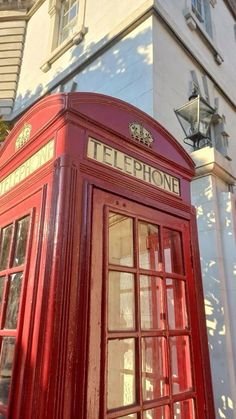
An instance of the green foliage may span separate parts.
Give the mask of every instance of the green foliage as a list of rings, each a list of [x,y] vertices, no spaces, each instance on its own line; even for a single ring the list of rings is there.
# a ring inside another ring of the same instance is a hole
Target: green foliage
[[[13,124],[9,122],[5,121],[1,119],[0,120],[0,144],[3,143],[10,131],[13,127]]]

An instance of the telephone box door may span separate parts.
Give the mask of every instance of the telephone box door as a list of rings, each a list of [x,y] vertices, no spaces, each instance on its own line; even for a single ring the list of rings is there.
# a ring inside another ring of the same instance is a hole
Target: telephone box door
[[[118,196],[95,190],[93,197],[93,213],[91,270],[90,323],[88,394],[88,419],[101,418],[168,419],[192,419],[205,417],[204,406],[202,366],[199,357],[199,347],[195,308],[196,300],[191,261],[189,222],[176,217],[133,202]]]

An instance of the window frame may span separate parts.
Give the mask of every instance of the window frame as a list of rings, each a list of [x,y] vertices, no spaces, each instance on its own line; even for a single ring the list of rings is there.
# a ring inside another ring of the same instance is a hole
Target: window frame
[[[12,225],[12,231],[10,241],[10,247],[8,253],[7,266],[1,270],[1,277],[5,278],[5,283],[3,287],[3,297],[0,320],[0,350],[2,346],[2,340],[5,338],[15,338],[15,343],[11,371],[11,377],[9,387],[8,400],[7,405],[1,403],[0,414],[8,416],[10,407],[12,393],[14,389],[14,381],[16,370],[16,366],[18,354],[19,342],[19,335],[21,331],[23,313],[24,309],[24,305],[26,286],[28,275],[28,266],[32,243],[32,237],[35,214],[34,208],[26,212],[13,218],[7,223],[2,225],[0,231],[1,233],[8,226]],[[19,296],[17,323],[15,328],[5,328],[4,326],[6,318],[6,314],[8,305],[9,290],[11,285],[11,277],[16,274],[22,274],[21,283],[21,288]],[[18,223],[26,217],[29,217],[29,221],[27,233],[24,262],[14,267],[14,259],[13,259],[17,243],[17,235]]]
[[[84,27],[85,18],[85,4],[86,0],[78,0],[78,10],[77,17],[75,17],[74,33],[70,35],[62,42],[58,43],[60,33],[61,11],[61,6],[62,0],[50,0],[48,12],[50,17],[50,27],[49,42],[48,47],[49,55],[45,61],[40,68],[43,72],[48,72],[52,64],[71,47],[80,43],[83,39],[88,30]]]
[[[212,53],[217,64],[220,65],[222,64],[224,60],[223,55],[216,44],[215,39],[215,33],[214,22],[212,18],[211,9],[215,7],[216,0],[203,0],[208,2],[209,6],[209,12],[211,15],[211,30],[212,34],[210,35],[207,31],[204,21],[199,20],[198,16],[193,12],[192,4],[193,0],[187,0],[187,7],[183,9],[183,14],[185,18],[187,24],[191,31],[196,31],[200,37]],[[203,2],[201,6],[205,9]],[[205,17],[205,10],[203,10],[204,14]]]

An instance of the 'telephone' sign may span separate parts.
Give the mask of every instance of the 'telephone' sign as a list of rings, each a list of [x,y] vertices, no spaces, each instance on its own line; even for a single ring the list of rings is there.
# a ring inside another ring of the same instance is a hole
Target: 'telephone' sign
[[[132,176],[140,180],[142,180],[150,184],[179,196],[180,196],[180,183],[179,179],[168,174],[128,155],[99,141],[89,137],[88,143],[87,156],[92,159],[98,162],[111,167],[124,173]]]
[[[46,163],[53,158],[54,150],[54,142],[55,141],[51,140],[38,151],[28,159],[9,175],[0,182],[0,197],[6,193],[38,169]]]

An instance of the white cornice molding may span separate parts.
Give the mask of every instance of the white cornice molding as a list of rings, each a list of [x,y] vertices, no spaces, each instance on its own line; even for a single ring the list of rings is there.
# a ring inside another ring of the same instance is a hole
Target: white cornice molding
[[[196,173],[195,178],[197,178],[211,174],[219,178],[225,182],[231,185],[236,185],[236,178],[231,165],[230,161],[226,158],[213,147],[205,147],[195,151],[190,154],[196,166],[195,173]]]

